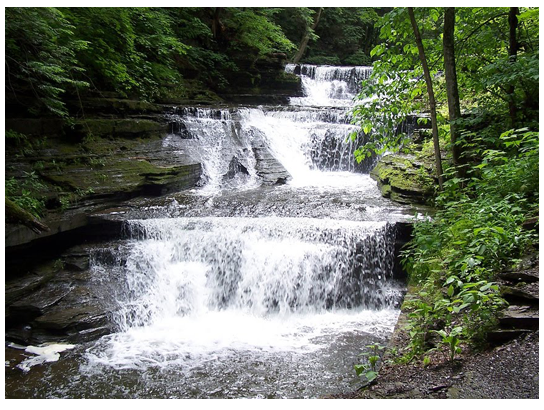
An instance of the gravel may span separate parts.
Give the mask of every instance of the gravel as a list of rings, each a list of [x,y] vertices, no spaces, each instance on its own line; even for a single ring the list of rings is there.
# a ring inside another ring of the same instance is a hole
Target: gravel
[[[539,331],[535,330],[504,345],[480,352],[470,352],[462,354],[452,364],[442,353],[436,353],[431,357],[431,363],[425,368],[422,363],[410,364],[397,364],[387,363],[383,365],[374,384],[357,392],[331,398],[364,398],[409,399],[532,399],[539,399]]]

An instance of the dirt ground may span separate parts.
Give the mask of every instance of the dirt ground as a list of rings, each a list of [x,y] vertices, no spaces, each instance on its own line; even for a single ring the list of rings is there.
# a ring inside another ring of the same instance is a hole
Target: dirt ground
[[[372,385],[350,394],[330,398],[355,399],[499,399],[539,399],[539,331],[536,330],[502,345],[479,352],[464,352],[451,363],[441,352],[431,356],[431,363],[425,367],[421,363],[395,364],[386,360],[379,372],[379,376]],[[406,336],[401,332],[396,332],[395,337],[390,346],[402,345]]]
[[[521,336],[495,347],[491,347],[483,351],[471,351],[465,347],[462,353],[456,357],[453,363],[442,352],[434,352],[428,365],[424,367],[422,363],[394,364],[390,353],[385,355],[378,377],[373,384],[343,397],[348,398],[426,399],[539,399],[539,330],[523,330]],[[520,272],[503,275],[499,275],[501,284],[513,303],[520,301],[519,297],[523,295],[522,304],[530,303],[533,316],[536,308],[536,318],[538,322],[538,309],[539,288],[538,284],[539,270],[538,255],[526,258],[526,267]],[[408,336],[403,329],[406,322],[405,312],[400,316],[388,349],[397,348],[400,352],[402,347],[408,345]]]

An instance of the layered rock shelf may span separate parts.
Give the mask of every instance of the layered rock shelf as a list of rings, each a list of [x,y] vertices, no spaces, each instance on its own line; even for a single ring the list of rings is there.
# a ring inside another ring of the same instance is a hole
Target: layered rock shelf
[[[376,180],[383,196],[404,204],[427,204],[434,193],[431,175],[432,171],[432,167],[428,164],[418,160],[413,155],[401,154],[388,154],[381,158],[375,168],[371,171],[370,176]]]

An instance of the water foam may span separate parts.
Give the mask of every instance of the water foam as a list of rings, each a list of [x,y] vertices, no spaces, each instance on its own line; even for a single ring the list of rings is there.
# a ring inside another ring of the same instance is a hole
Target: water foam
[[[389,333],[398,313],[395,309],[401,293],[391,284],[391,228],[384,222],[358,222],[269,217],[265,218],[185,218],[130,221],[129,229],[132,239],[123,269],[124,283],[117,284],[119,309],[114,316],[120,332],[103,339],[100,347],[91,354],[91,362],[118,367],[135,367],[170,364],[201,359],[212,352],[228,355],[229,350],[304,351],[323,348],[320,337],[361,328],[374,333]]]

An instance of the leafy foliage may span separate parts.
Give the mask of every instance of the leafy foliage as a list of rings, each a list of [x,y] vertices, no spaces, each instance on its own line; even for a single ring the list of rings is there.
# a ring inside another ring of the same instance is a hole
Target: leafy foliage
[[[367,142],[356,150],[355,154],[358,162],[373,154],[382,154],[387,151],[397,151],[407,143],[409,137],[399,129],[401,125],[412,113],[427,111],[427,104],[425,86],[422,69],[418,57],[418,50],[413,38],[413,33],[406,10],[402,8],[396,8],[384,16],[377,24],[382,42],[373,48],[369,55],[378,59],[373,65],[372,76],[362,84],[362,90],[358,97],[358,102],[353,111],[353,123],[360,126],[367,136]],[[417,10],[425,48],[430,60],[437,59],[432,51],[437,49],[435,37],[428,35],[436,30],[437,19],[433,9]],[[431,75],[436,77],[439,67],[431,64]]]
[[[370,65],[372,60],[369,54],[377,39],[377,33],[374,28],[374,24],[384,12],[384,8],[360,7],[343,8],[339,7],[326,7],[323,11],[318,25],[312,34],[311,41],[306,54],[301,62],[310,64],[349,65]],[[315,8],[284,8],[278,15],[276,21],[282,28],[286,35],[293,43],[298,44],[302,38],[301,27],[311,26]]]
[[[454,167],[446,165],[444,188],[435,199],[438,210],[431,220],[416,222],[413,239],[404,253],[404,263],[417,290],[404,304],[409,311],[409,326],[411,355],[418,355],[438,345],[446,347],[452,361],[464,342],[481,342],[487,329],[493,326],[497,313],[505,304],[494,281],[496,273],[510,265],[539,239],[535,234],[521,228],[526,217],[538,216],[538,97],[535,91],[538,87],[538,17],[534,9],[520,9],[517,37],[520,47],[514,59],[509,53],[509,8],[459,8],[456,12],[456,62],[463,117],[455,123],[463,132],[457,142],[462,148],[467,169],[461,178]],[[364,83],[359,103],[354,110],[354,121],[367,136],[367,143],[355,152],[358,161],[371,154],[401,150],[410,139],[398,132],[400,124],[412,113],[425,111],[426,102],[417,55],[417,51],[404,8],[392,10],[378,22],[381,42],[370,53],[378,60],[374,63],[372,76]],[[439,129],[443,139],[449,134],[449,125],[444,115],[447,106],[443,79],[439,71],[444,64],[441,37],[444,11],[440,8],[418,8],[416,14],[433,79],[439,110]],[[516,108],[516,118],[512,118],[512,103]]]
[[[256,61],[272,52],[288,52],[296,48],[274,21],[278,8],[156,8],[152,7],[120,8],[101,7],[95,8],[75,7],[71,8],[7,8],[6,16],[6,88],[9,95],[22,106],[26,105],[21,99],[33,94],[32,112],[39,116],[45,108],[52,114],[65,117],[69,114],[65,104],[68,97],[79,99],[84,88],[103,93],[112,92],[121,97],[152,101],[185,94],[188,84],[183,78],[195,79],[216,90],[226,85],[230,74],[252,70]]]
[[[537,234],[522,228],[522,223],[527,217],[538,214],[538,133],[523,129],[507,131],[500,136],[500,146],[504,149],[482,150],[482,163],[472,169],[465,182],[451,177],[445,184],[445,190],[436,198],[440,209],[433,219],[416,223],[414,237],[405,253],[405,264],[412,282],[422,288],[413,299],[406,301],[406,307],[411,311],[409,330],[412,337],[412,349],[415,354],[423,353],[428,347],[429,332],[437,330],[443,338],[444,343],[454,343],[446,329],[456,329],[455,336],[461,340],[481,341],[487,329],[493,325],[496,314],[505,304],[494,281],[496,273],[509,266],[538,240]]]
[[[41,193],[46,187],[35,172],[28,173],[24,171],[24,176],[21,181],[14,178],[7,179],[5,182],[5,187],[6,197],[10,199],[19,206],[33,215],[38,218],[43,215],[45,208],[45,203]]]
[[[6,29],[5,33],[6,41],[6,56],[5,60],[6,68],[6,95],[24,95],[32,93],[35,97],[31,103],[30,110],[35,113],[45,110],[56,115],[63,116],[67,115],[67,110],[62,98],[66,90],[76,87],[87,87],[87,83],[77,79],[77,75],[84,71],[76,57],[77,53],[88,48],[88,43],[83,39],[74,39],[75,27],[71,24],[62,12],[54,8],[11,8],[6,8]]]
[[[367,382],[372,382],[378,375],[378,366],[380,361],[382,357],[385,346],[376,343],[365,346],[368,350],[360,355],[364,359],[364,363],[354,365],[354,369],[358,377],[362,375],[366,378]]]
[[[144,8],[72,8],[67,12],[76,27],[76,36],[87,39],[88,47],[79,53],[78,57],[86,69],[86,75],[91,79],[94,86],[102,89],[113,90],[124,96],[130,96],[151,100],[160,95],[160,88],[179,83],[181,77],[175,68],[175,59],[185,54],[188,47],[174,37],[172,28],[173,22],[167,13],[163,9]]]
[[[284,35],[280,27],[272,22],[273,17],[279,10],[271,8],[246,8],[248,9],[228,8],[229,13],[225,19],[226,26],[236,33],[232,40],[232,46],[236,49],[255,49],[257,53],[256,57],[262,57],[269,53],[274,52],[290,51],[295,48],[294,44],[288,39]]]

